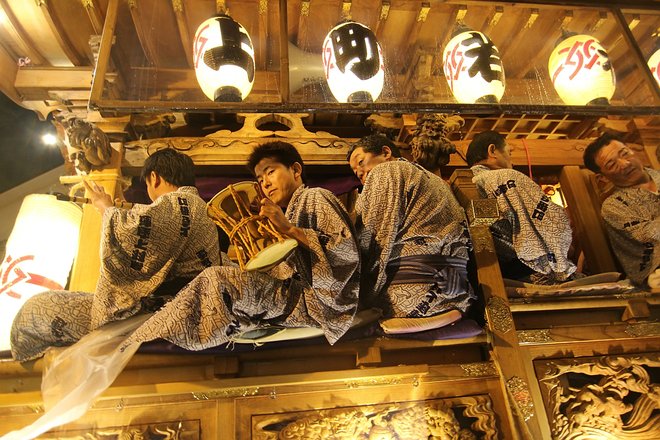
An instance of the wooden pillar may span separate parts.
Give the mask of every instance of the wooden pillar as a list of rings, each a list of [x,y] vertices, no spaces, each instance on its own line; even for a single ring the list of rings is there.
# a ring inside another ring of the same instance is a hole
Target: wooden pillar
[[[94,206],[86,203],[83,207],[83,214],[80,229],[80,237],[78,253],[74,262],[69,284],[69,290],[76,291],[94,292],[100,271],[101,216]],[[85,179],[89,181],[93,181],[104,188],[106,192],[114,198],[122,191],[119,183],[121,177],[121,165],[123,153],[123,144],[118,150],[113,148],[110,164],[105,169],[98,171],[92,171]],[[82,176],[66,176],[59,179],[65,184],[75,184],[82,183]],[[84,196],[88,196],[86,190]]]
[[[534,397],[530,383],[537,378],[530,374],[531,370],[525,368],[524,360],[521,356],[517,335],[494,245],[489,229],[491,224],[500,217],[495,199],[481,199],[476,186],[472,181],[472,171],[468,169],[458,169],[450,178],[451,187],[459,202],[466,211],[472,241],[474,250],[473,254],[477,269],[478,286],[484,300],[488,331],[491,338],[492,350],[496,366],[501,370],[502,386],[514,413],[506,414],[511,425],[519,427],[516,438],[529,439],[550,438],[550,430],[546,419],[536,409],[533,403],[540,400]]]

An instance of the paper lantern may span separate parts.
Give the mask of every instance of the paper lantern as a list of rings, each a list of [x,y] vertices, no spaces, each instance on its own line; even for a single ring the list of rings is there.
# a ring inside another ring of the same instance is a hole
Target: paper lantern
[[[608,104],[615,91],[615,75],[607,53],[599,41],[591,36],[582,34],[570,36],[559,43],[551,53],[548,64],[549,73],[556,91],[562,100],[569,105]]]
[[[16,314],[24,303],[35,294],[49,290],[61,290],[65,288],[72,264],[78,250],[79,233],[82,211],[80,207],[72,203],[57,201],[54,195],[28,195],[23,201],[7,244],[5,257],[0,266],[0,350],[8,350],[11,325]]]
[[[338,102],[373,102],[378,98],[382,90],[384,82],[384,62],[381,49],[374,34],[368,27],[353,21],[347,21],[337,25],[328,33],[323,43],[322,56],[326,80],[331,91]]]
[[[503,65],[497,48],[485,34],[470,29],[466,29],[461,31],[451,39],[445,48],[443,60],[443,69],[450,88],[457,101],[461,103],[498,103],[504,94],[505,86],[505,75]]]
[[[249,35],[245,28],[228,16],[223,15],[205,20],[197,29],[193,45],[193,58],[195,71],[198,82],[205,95],[210,99],[217,102],[240,102],[247,97],[253,86],[255,75],[255,62],[253,45]]]
[[[654,52],[649,59],[648,62],[649,69],[651,70],[652,75],[660,87],[660,48]]]

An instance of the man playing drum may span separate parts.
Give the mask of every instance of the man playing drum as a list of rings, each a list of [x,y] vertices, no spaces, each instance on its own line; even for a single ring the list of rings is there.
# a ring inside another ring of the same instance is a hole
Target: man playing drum
[[[286,260],[272,268],[267,273],[242,271],[237,265],[215,266],[204,270],[170,302],[135,331],[125,345],[162,338],[187,349],[200,350],[234,340],[247,331],[275,325],[286,327],[320,327],[330,343],[336,342],[349,328],[357,309],[359,280],[359,252],[348,215],[338,200],[328,190],[306,187],[303,182],[303,161],[297,150],[290,144],[283,142],[269,142],[255,148],[248,160],[248,167],[255,175],[265,196],[260,202],[260,214],[268,218],[279,233],[297,240],[299,244]]]
[[[142,174],[147,186],[147,192],[153,203],[149,205],[135,205],[129,210],[114,208],[112,199],[102,188],[86,184],[91,201],[102,214],[101,253],[101,267],[95,293],[62,291],[53,291],[35,295],[24,304],[14,320],[11,337],[12,353],[15,359],[23,361],[39,356],[50,346],[70,345],[92,330],[108,322],[127,318],[143,311],[152,311],[163,303],[163,295],[172,295],[205,268],[220,262],[220,255],[216,227],[206,214],[206,203],[199,196],[195,184],[193,161],[189,157],[172,149],[156,151],[146,159]]]
[[[380,134],[361,138],[350,150],[347,158],[353,171],[364,185],[356,205],[358,238],[363,260],[361,298],[366,306],[382,308],[386,317],[405,318],[424,318],[451,311],[454,316],[466,311],[474,295],[467,279],[469,236],[466,228],[465,215],[446,182],[419,166],[399,157],[398,148],[388,139]]]

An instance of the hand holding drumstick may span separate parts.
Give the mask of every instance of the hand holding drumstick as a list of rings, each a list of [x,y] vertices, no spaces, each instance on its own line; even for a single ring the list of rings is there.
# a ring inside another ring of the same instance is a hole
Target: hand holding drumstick
[[[102,215],[107,208],[114,206],[112,199],[110,195],[106,193],[104,188],[93,181],[89,182],[83,178],[83,183],[88,193],[88,197],[91,202]]]
[[[278,232],[297,240],[299,243],[308,247],[309,245],[307,238],[303,230],[290,223],[283,213],[282,209],[268,198],[262,198],[260,202],[261,208],[259,214],[269,219]]]

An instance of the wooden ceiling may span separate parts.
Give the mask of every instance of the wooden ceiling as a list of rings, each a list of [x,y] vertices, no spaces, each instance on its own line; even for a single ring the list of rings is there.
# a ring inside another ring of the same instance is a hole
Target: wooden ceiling
[[[547,75],[547,59],[562,29],[594,35],[607,49],[617,77],[617,90],[612,102],[613,112],[652,114],[660,108],[659,92],[640,63],[654,51],[660,27],[660,10],[658,1],[633,1],[622,5],[615,2],[578,1],[505,3],[481,1],[325,0],[0,0],[0,90],[22,105],[37,111],[44,117],[54,110],[92,119],[141,113],[205,114],[203,125],[221,125],[213,120],[236,121],[218,116],[222,112],[286,111],[315,110],[306,121],[313,127],[338,127],[358,135],[370,111],[460,111],[469,116],[463,135],[469,137],[474,130],[490,123],[481,117],[487,115],[502,122],[497,127],[517,137],[543,138],[585,136],[599,118],[577,109],[583,116],[568,116]],[[378,103],[371,106],[337,106],[325,84],[312,84],[299,88],[290,82],[285,66],[296,61],[288,42],[305,52],[319,55],[324,36],[340,19],[349,17],[371,27],[379,38],[386,62],[386,84]],[[209,102],[198,89],[192,64],[192,42],[198,24],[223,9],[249,31],[255,47],[257,74],[253,91],[245,102],[235,107]],[[441,49],[447,43],[458,20],[488,35],[499,49],[505,66],[507,90],[500,106],[456,106],[442,71]],[[101,113],[88,110],[92,83],[104,26],[107,41],[114,41],[94,79],[100,92],[93,104],[101,109]],[[629,37],[635,40],[636,48],[630,45]]]

